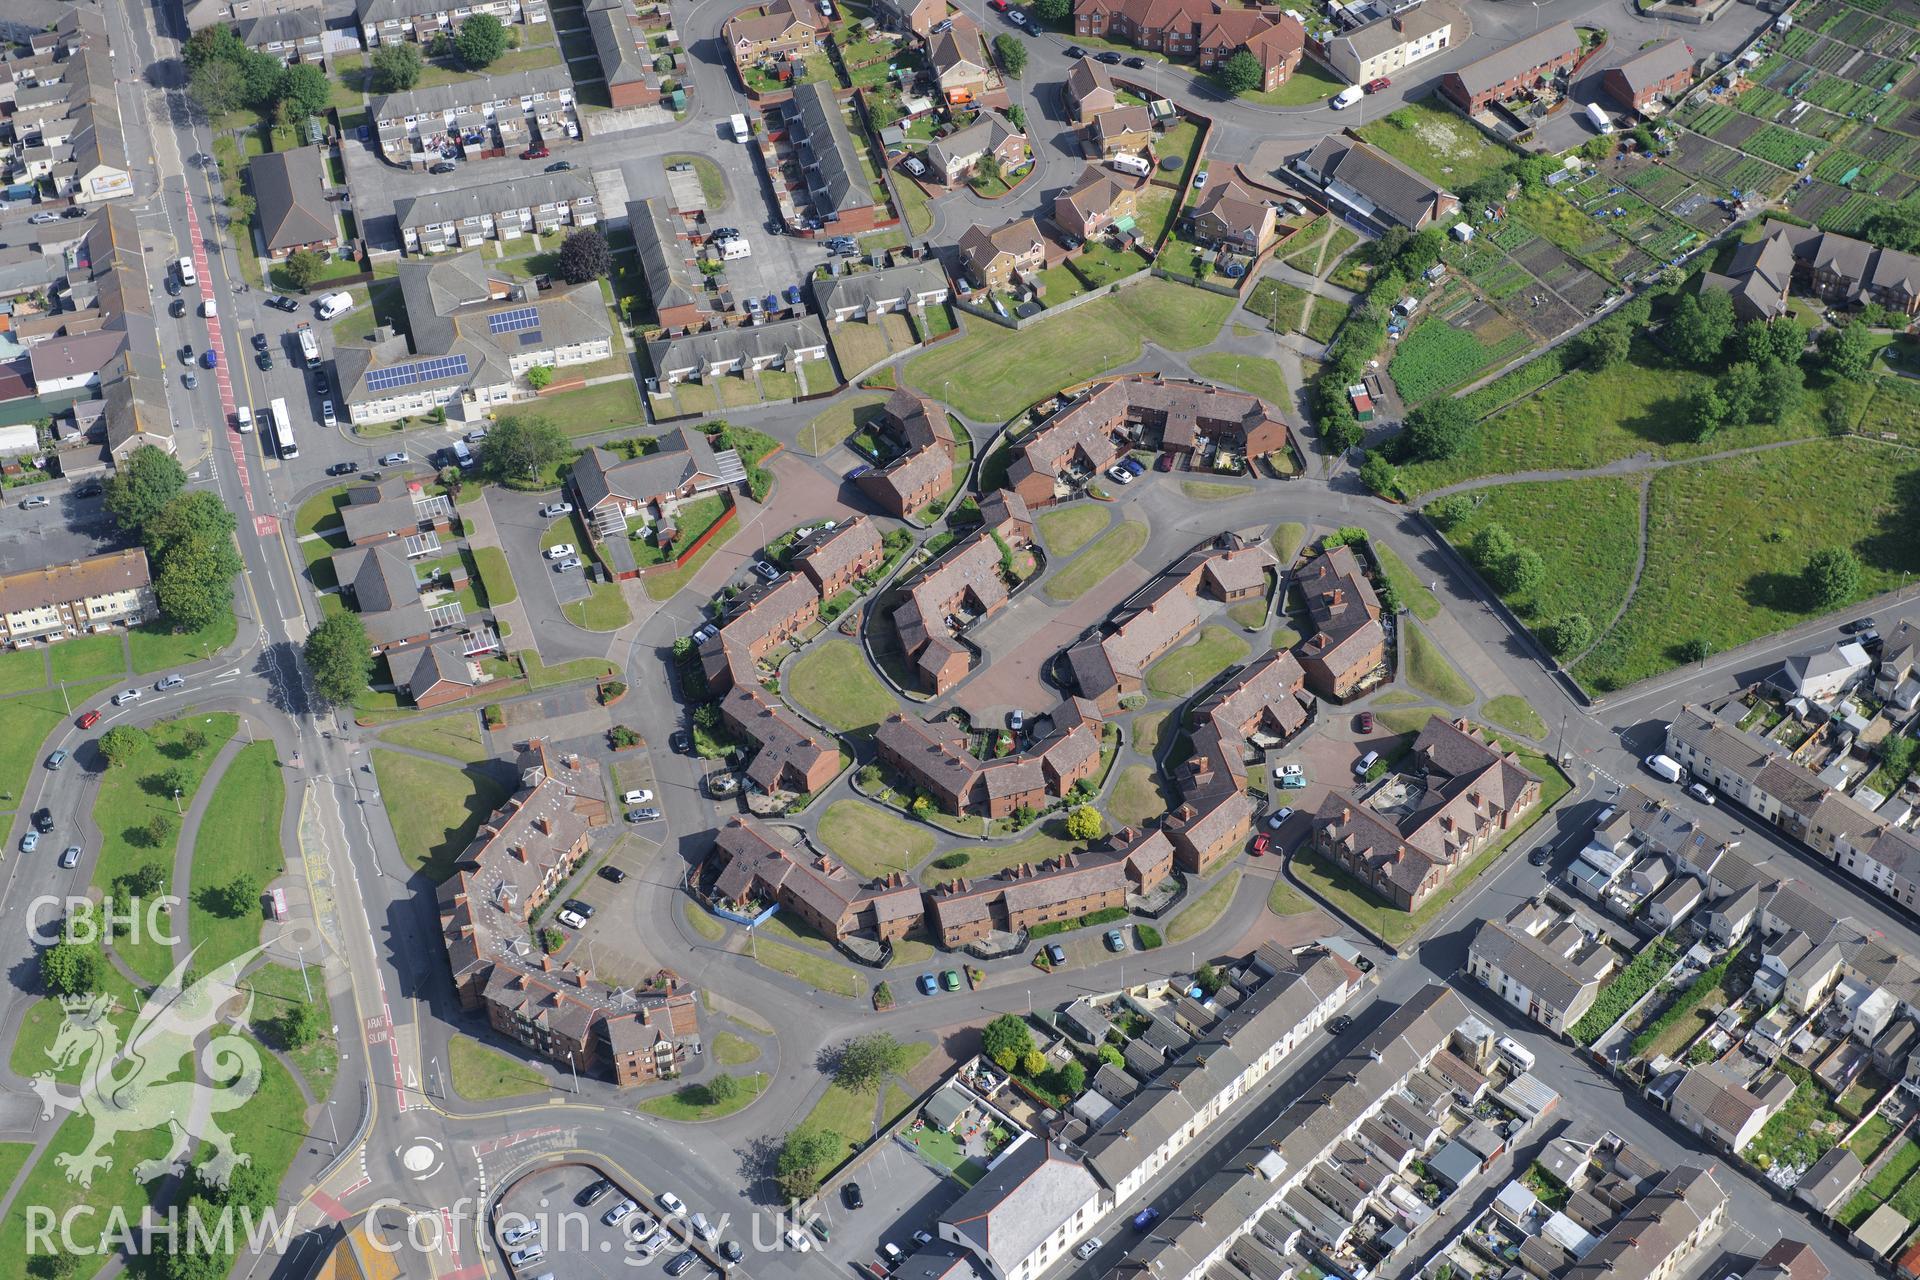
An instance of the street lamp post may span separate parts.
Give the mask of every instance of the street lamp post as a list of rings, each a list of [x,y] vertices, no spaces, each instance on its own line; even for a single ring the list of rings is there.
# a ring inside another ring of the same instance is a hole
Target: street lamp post
[[[178,816],[181,812],[179,801],[181,793],[180,788],[174,788],[172,792],[172,798],[176,808],[176,813]]]
[[[303,947],[296,943],[296,951],[307,999],[310,1004],[313,999],[310,981],[304,961]]]
[[[327,1109],[334,1152],[337,1154],[339,1145],[334,1109],[334,1100],[330,1098],[327,1105]]]
[[[569,1050],[567,1056],[570,1068],[573,1073],[573,1090],[577,1096],[580,1092],[577,1068],[574,1052]]]

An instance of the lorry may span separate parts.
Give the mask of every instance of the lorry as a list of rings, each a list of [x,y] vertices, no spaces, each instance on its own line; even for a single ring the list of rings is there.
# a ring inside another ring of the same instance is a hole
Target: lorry
[[[301,322],[296,329],[297,338],[303,361],[309,367],[317,365],[320,360],[320,350],[309,323]]]
[[[1678,762],[1664,754],[1654,754],[1646,758],[1643,762],[1648,771],[1671,783],[1679,783],[1684,775],[1684,771]]]
[[[733,113],[730,118],[730,126],[734,140],[741,143],[747,143],[751,137],[751,132],[747,118],[743,113]]]
[[[1589,103],[1585,109],[1587,117],[1598,133],[1604,136],[1609,135],[1614,131],[1614,126],[1612,121],[1605,111],[1596,103]]]
[[[1334,110],[1342,110],[1360,101],[1365,95],[1364,87],[1357,85],[1351,85],[1342,91],[1332,99],[1331,105]]]

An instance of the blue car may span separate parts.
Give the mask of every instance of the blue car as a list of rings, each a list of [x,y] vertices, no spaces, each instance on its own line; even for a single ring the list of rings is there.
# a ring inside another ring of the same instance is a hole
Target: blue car
[[[802,293],[798,285],[789,285],[784,292],[785,299],[789,305],[797,307],[801,305],[803,301]]]
[[[1160,1215],[1159,1210],[1153,1207],[1148,1207],[1133,1217],[1132,1224],[1135,1230],[1146,1231]]]
[[[934,974],[927,973],[920,976],[917,981],[917,985],[923,994],[930,995],[935,994],[937,990],[937,981]]]
[[[779,309],[779,301],[775,294],[770,293],[763,299],[763,304],[766,310],[770,313]]]
[[[201,364],[208,369],[216,368],[218,360],[217,353],[215,349],[210,348],[203,352],[200,358]]]
[[[1144,474],[1146,467],[1136,458],[1129,456],[1121,461],[1121,465],[1129,472],[1136,477]]]

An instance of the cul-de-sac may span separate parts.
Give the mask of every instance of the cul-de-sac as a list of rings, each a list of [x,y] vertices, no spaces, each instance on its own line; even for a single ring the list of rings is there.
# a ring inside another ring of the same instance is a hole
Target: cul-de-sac
[[[0,0],[0,1276],[42,1280],[1543,1280],[1920,1280],[1920,0],[570,0]]]

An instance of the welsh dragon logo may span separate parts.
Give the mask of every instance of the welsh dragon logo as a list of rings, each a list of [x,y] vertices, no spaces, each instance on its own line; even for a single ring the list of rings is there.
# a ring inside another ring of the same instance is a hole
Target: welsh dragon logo
[[[78,1094],[64,1093],[51,1070],[35,1074],[32,1086],[43,1102],[42,1120],[54,1118],[56,1110],[87,1114],[94,1121],[90,1141],[82,1150],[55,1157],[68,1180],[87,1188],[97,1172],[113,1168],[112,1148],[120,1134],[169,1129],[172,1138],[166,1155],[136,1164],[134,1174],[142,1182],[184,1173],[202,1142],[212,1150],[194,1169],[212,1185],[224,1187],[233,1169],[250,1161],[214,1117],[241,1107],[260,1089],[261,1065],[258,1049],[237,1029],[251,1012],[252,995],[231,1019],[222,1019],[222,1010],[243,994],[238,975],[261,948],[256,947],[188,984],[192,952],[144,1002],[122,1046],[113,1018],[117,1002],[107,994],[62,998],[65,1017],[47,1054],[57,1069],[83,1064]],[[195,1058],[200,1070],[180,1079],[182,1059]]]

